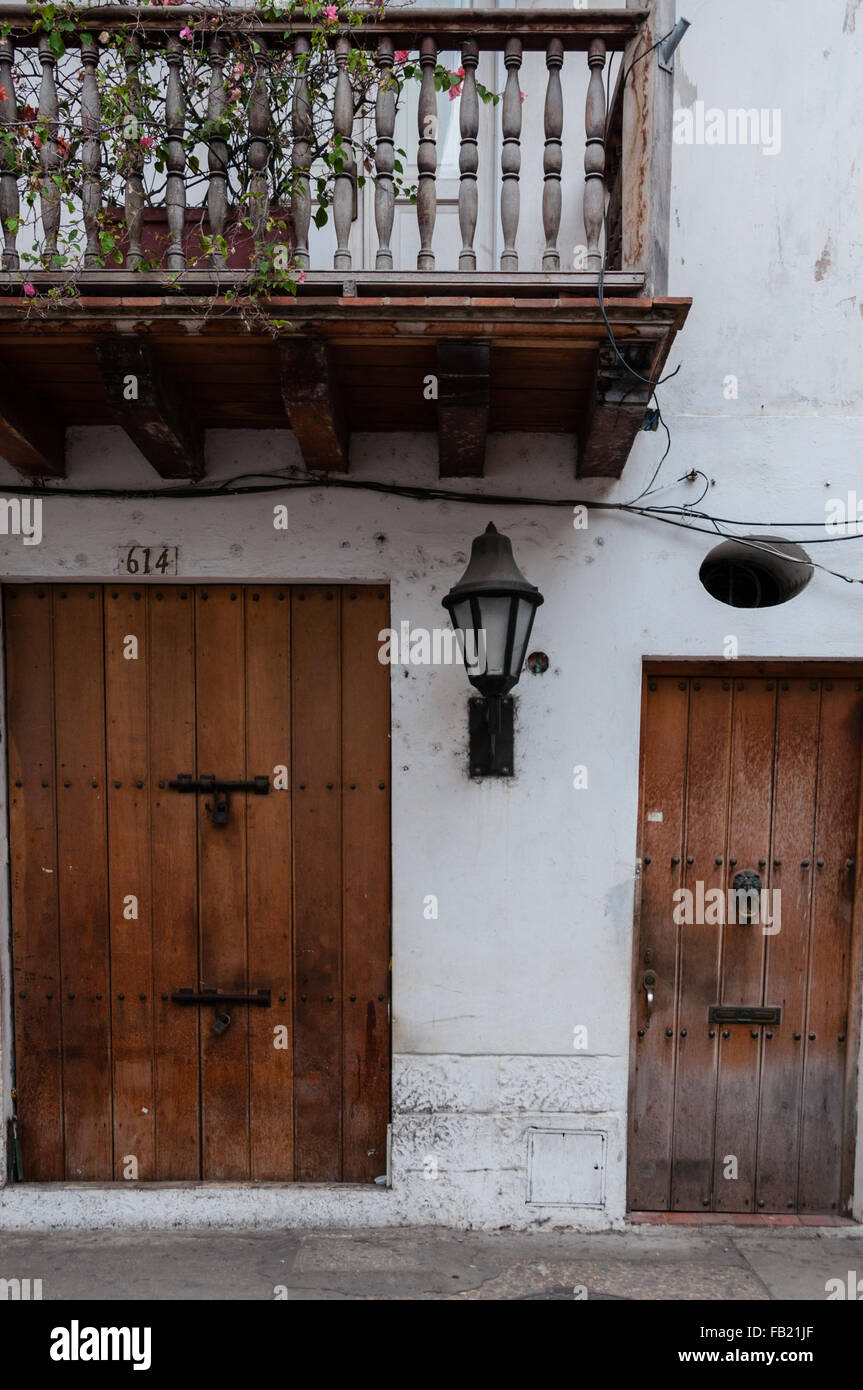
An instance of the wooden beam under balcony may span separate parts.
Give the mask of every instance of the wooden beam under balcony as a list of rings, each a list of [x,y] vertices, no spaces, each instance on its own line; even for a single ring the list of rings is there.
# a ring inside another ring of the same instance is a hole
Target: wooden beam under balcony
[[[653,387],[638,378],[650,379],[656,353],[649,345],[622,346],[619,356],[607,342],[599,348],[594,386],[581,425],[576,473],[578,477],[620,478],[638,433],[647,428],[655,428],[649,406]]]
[[[176,388],[158,362],[149,343],[138,337],[116,335],[100,340],[97,345],[98,358],[110,415],[125,431],[159,475],[167,479],[198,479],[204,472],[204,433],[191,417]]]
[[[375,294],[371,279],[360,296],[346,297],[306,281],[296,298],[274,297],[265,304],[273,323],[268,332],[259,318],[252,329],[235,301],[209,297],[205,314],[199,298],[142,278],[137,295],[82,293],[72,307],[60,301],[43,316],[30,316],[20,283],[0,284],[0,333],[4,354],[24,381],[39,380],[39,415],[74,427],[104,425],[118,418],[110,409],[99,358],[116,339],[147,344],[185,419],[201,434],[208,429],[295,429],[307,466],[316,471],[347,470],[350,433],[442,433],[441,465],[445,475],[479,476],[483,431],[568,435],[573,441],[573,471],[596,476],[617,476],[644,420],[650,388],[615,364],[595,289],[572,293],[567,279],[552,295],[458,293],[445,276],[437,294]],[[657,381],[689,308],[688,299],[607,296],[604,308],[621,351],[639,374]],[[489,345],[487,415],[483,362],[468,370],[457,349],[475,342]],[[443,402],[423,390],[428,378],[443,375]]]
[[[347,471],[349,459],[349,436],[342,404],[337,386],[332,351],[326,342],[318,339],[302,340],[282,340],[279,345],[281,392],[290,425],[298,441],[305,465],[309,471]]]
[[[491,351],[489,342],[444,340],[437,344],[437,399],[439,456],[439,473],[441,477],[483,476],[490,403],[490,363]]]
[[[64,427],[46,399],[36,394],[16,372],[5,363],[0,363],[0,456],[26,478],[65,477]]]

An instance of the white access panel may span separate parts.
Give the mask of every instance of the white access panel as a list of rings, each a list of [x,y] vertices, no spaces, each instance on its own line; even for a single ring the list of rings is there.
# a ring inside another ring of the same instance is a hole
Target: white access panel
[[[600,1131],[531,1129],[528,1135],[527,1203],[538,1205],[563,1205],[602,1208],[604,1200],[607,1134]]]

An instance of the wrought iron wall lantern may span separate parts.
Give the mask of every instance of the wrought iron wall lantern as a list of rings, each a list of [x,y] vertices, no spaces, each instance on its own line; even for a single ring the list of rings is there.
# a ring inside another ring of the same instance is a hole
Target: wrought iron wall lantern
[[[470,776],[511,776],[513,771],[513,706],[509,693],[519,680],[537,607],[545,601],[539,590],[528,582],[515,563],[510,540],[490,523],[483,534],[473,540],[470,561],[464,574],[442,601],[459,637],[469,681],[480,694],[469,701]]]

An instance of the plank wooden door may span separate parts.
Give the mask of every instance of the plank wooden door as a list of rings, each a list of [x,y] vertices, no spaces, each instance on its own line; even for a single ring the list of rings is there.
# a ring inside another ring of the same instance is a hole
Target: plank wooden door
[[[629,1161],[629,1205],[632,1210],[840,1214],[846,1211],[852,1181],[856,1017],[853,915],[857,875],[863,683],[860,677],[755,671],[731,675],[727,667],[700,675],[648,673],[644,688],[640,812],[641,884],[635,955]],[[758,906],[735,895],[734,877],[748,869],[762,880]],[[779,1022],[739,1016],[747,1007],[780,1009]],[[713,1006],[726,1006],[737,1013],[711,1019]]]
[[[372,1180],[385,1172],[389,1096],[389,670],[378,661],[378,632],[388,624],[388,594],[377,587],[11,585],[5,592],[16,1088],[24,1180]],[[237,781],[268,777],[269,793],[231,792],[226,823],[215,822],[212,795],[169,789],[181,773]],[[217,1033],[214,1007],[174,1002],[181,989],[270,993],[270,1006],[226,1005],[231,1024]]]

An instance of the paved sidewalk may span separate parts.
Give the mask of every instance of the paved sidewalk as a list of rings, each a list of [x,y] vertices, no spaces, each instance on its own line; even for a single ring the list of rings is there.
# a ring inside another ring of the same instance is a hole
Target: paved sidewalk
[[[433,1228],[279,1232],[270,1231],[129,1233],[84,1231],[0,1232],[0,1278],[41,1279],[44,1300],[272,1300],[281,1286],[290,1300],[570,1300],[575,1296],[606,1300],[825,1300],[827,1279],[848,1280],[849,1271],[863,1270],[863,1227],[825,1228],[639,1225],[623,1233],[482,1233]]]

